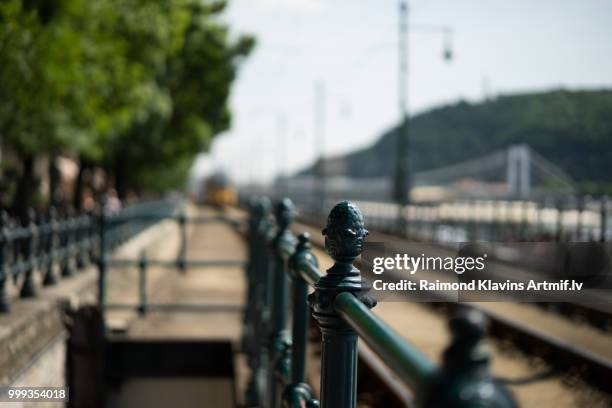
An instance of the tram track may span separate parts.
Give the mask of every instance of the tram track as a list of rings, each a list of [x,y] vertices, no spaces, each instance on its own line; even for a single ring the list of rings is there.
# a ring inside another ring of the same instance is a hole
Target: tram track
[[[612,394],[612,359],[605,353],[606,349],[612,352],[612,336],[607,332],[603,332],[587,325],[575,325],[566,318],[566,322],[573,326],[575,332],[584,331],[584,342],[577,344],[566,337],[550,334],[545,331],[546,325],[540,325],[539,321],[521,322],[514,312],[519,308],[524,309],[536,309],[530,304],[509,304],[504,311],[503,303],[498,303],[498,307],[493,307],[485,302],[464,304],[457,304],[455,300],[447,297],[439,292],[430,293],[438,298],[428,303],[432,308],[445,310],[450,313],[456,306],[476,308],[488,317],[490,324],[489,334],[494,338],[512,342],[513,346],[527,355],[541,358],[552,368],[562,374],[580,378],[584,382],[607,394]],[[313,245],[318,248],[323,248],[324,242],[317,229],[307,224],[296,224],[293,230],[302,232],[306,231],[310,233]],[[589,345],[587,340],[592,338],[597,335],[601,341],[599,348],[600,353],[594,352]],[[556,324],[563,325],[561,316],[555,316]],[[399,274],[391,272],[389,278],[400,279]],[[610,318],[610,314],[601,310],[605,318]],[[385,238],[376,235],[375,239]],[[539,313],[547,313],[541,309]],[[405,280],[405,275],[400,277]],[[399,237],[393,237],[396,241]]]

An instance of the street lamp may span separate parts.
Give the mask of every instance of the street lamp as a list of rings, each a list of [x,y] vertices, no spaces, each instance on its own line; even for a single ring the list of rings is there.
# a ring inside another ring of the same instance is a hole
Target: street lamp
[[[314,131],[316,139],[315,143],[318,149],[316,153],[318,157],[316,164],[314,185],[315,195],[318,199],[314,205],[319,214],[324,214],[326,210],[325,204],[326,200],[326,166],[324,154],[325,144],[325,113],[326,95],[325,82],[320,80],[315,83],[314,93],[315,91],[314,106]]]
[[[403,208],[411,202],[410,192],[411,182],[410,183],[409,136],[408,93],[408,61],[409,55],[408,40],[409,24],[407,0],[399,0],[399,46],[398,50],[399,70],[398,81],[399,85],[398,96],[400,119],[396,141],[396,164],[394,184],[394,197],[398,205],[400,224],[401,231],[405,232],[405,220],[403,214]],[[410,30],[434,34],[443,34],[445,38],[443,52],[443,60],[450,61],[453,57],[451,42],[452,31],[449,26],[427,25],[410,26]]]

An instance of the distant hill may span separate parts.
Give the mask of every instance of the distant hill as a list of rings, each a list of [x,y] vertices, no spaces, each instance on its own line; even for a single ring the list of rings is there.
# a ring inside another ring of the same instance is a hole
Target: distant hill
[[[556,90],[548,92],[506,95],[485,102],[473,104],[462,102],[433,109],[415,116],[410,121],[411,168],[415,171],[432,169],[467,160],[513,144],[526,143],[541,155],[554,163],[574,178],[585,192],[598,193],[604,191],[612,192],[612,90],[576,91]],[[383,134],[376,143],[369,147],[340,157],[331,158],[327,166],[331,171],[354,177],[377,177],[393,174],[396,128],[392,128]],[[310,173],[313,169],[307,169],[301,174]]]

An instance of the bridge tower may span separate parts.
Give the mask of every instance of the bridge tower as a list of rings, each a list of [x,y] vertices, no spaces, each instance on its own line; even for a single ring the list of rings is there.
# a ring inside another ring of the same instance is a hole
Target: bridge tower
[[[531,191],[531,159],[530,148],[525,144],[523,144],[510,146],[507,151],[507,183],[509,196],[519,198],[528,198]]]

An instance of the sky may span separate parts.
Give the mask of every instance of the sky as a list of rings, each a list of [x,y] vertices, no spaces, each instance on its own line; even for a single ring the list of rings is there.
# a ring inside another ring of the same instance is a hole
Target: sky
[[[234,34],[247,33],[257,36],[257,48],[241,66],[230,98],[233,120],[231,129],[216,137],[209,152],[198,157],[192,171],[195,176],[224,170],[235,182],[267,182],[277,174],[289,174],[310,164],[321,154],[328,157],[371,145],[400,118],[398,99],[398,0],[230,0],[222,19],[230,25]],[[408,79],[408,108],[411,115],[438,106],[464,100],[475,102],[502,94],[537,91],[563,87],[567,89],[612,88],[612,0],[413,0],[409,2]],[[448,63],[441,57],[448,38],[436,27],[450,27],[453,59]]]

